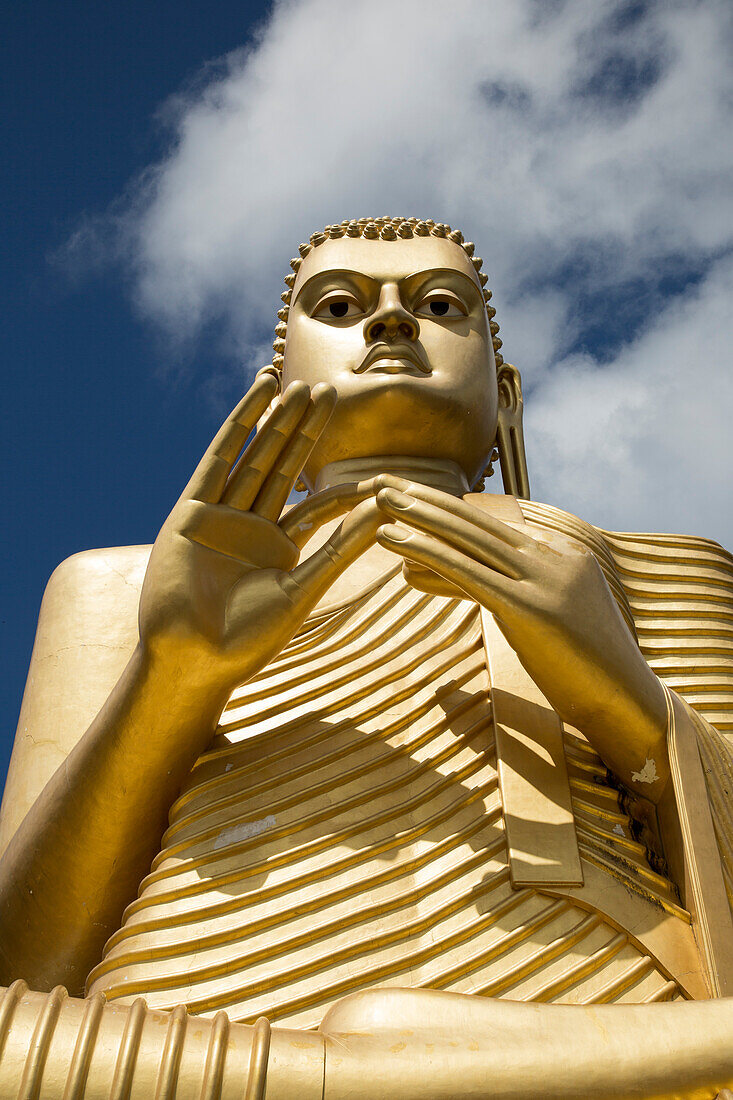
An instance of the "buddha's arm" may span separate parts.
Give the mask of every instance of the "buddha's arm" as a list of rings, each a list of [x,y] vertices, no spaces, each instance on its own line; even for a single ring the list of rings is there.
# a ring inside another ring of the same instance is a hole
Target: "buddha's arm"
[[[50,779],[11,840],[0,863],[0,972],[5,982],[22,976],[38,989],[62,982],[73,990],[81,990],[87,973],[99,958],[105,940],[117,926],[125,905],[135,896],[139,882],[148,869],[166,824],[168,811],[184,777],[211,736],[226,697],[223,691],[190,678],[185,693],[175,690],[181,670],[156,660],[137,647],[111,694],[85,734]]]
[[[116,686],[82,737],[50,779],[11,840],[0,863],[0,980],[21,977],[41,988],[60,982],[77,991],[149,868],[181,781],[210,738],[231,689],[255,674],[282,649],[313,606],[344,568],[371,544],[379,521],[373,491],[357,505],[327,542],[308,559],[296,565],[298,550],[277,523],[293,482],[330,411],[329,395],[298,386],[277,406],[235,466],[239,451],[273,395],[266,381],[253,389],[223,426],[160,533],[151,553],[140,602],[140,639]],[[41,724],[31,735],[42,741],[45,735]]]

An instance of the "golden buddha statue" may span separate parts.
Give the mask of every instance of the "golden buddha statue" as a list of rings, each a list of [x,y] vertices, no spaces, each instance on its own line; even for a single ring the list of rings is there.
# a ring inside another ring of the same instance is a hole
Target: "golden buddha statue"
[[[733,558],[709,539],[607,532],[529,498],[519,374],[504,358],[480,260],[459,232],[428,220],[379,218],[340,223],[310,237],[287,278],[273,358],[216,436],[152,546],[89,551],[62,563],[47,587],[0,819],[0,981],[0,1094],[53,1100],[161,1098],[543,1098],[714,1097],[733,1087],[733,718]],[[480,483],[498,448],[505,494],[486,494]],[[309,490],[305,501],[285,507],[298,477]]]

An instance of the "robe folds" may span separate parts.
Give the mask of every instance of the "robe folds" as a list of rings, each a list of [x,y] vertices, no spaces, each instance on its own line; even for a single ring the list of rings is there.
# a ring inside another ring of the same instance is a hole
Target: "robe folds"
[[[526,524],[570,534],[592,549],[641,651],[670,691],[670,754],[687,854],[684,889],[674,885],[654,831],[581,733],[566,727],[562,734],[570,804],[583,881],[574,885],[520,886],[512,878],[497,760],[490,666],[479,609],[473,602],[421,593],[407,585],[398,566],[343,605],[317,609],[286,648],[257,678],[232,693],[212,743],[198,760],[171,811],[161,850],[86,987],[127,1004],[142,994],[153,1009],[185,1004],[190,1012],[210,1016],[224,1008],[233,1020],[251,1021],[263,1015],[287,1027],[315,1027],[337,999],[374,986],[420,986],[491,997],[563,1003],[655,1002],[733,992],[710,978],[729,946],[733,892],[733,559],[716,544],[703,539],[604,532],[550,506],[520,502]]]

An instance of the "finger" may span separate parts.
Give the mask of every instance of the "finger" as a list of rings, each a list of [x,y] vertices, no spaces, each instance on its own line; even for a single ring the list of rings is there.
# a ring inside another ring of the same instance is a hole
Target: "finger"
[[[297,560],[297,549],[284,534],[261,517],[221,504],[210,504],[194,500],[186,502],[181,512],[180,533],[191,542],[215,552],[220,558],[229,559],[229,564],[236,566],[240,575],[249,568],[291,569]],[[220,561],[218,568],[225,568],[227,563]]]
[[[275,408],[242,455],[232,473],[221,498],[222,503],[245,510],[249,509],[283,449],[287,446],[307,407],[310,397],[309,387],[304,382],[294,382],[287,389],[279,405]]]
[[[352,483],[338,485],[314,494],[294,507],[280,520],[280,527],[297,546],[302,547],[312,536],[314,532],[331,520],[352,510],[362,501],[375,497],[381,488],[391,487],[398,488],[406,488],[409,483],[393,475],[381,474],[375,477]]]
[[[331,416],[336,400],[336,389],[326,384],[318,384],[312,392],[310,403],[290,442],[281,454],[276,467],[267,477],[251,507],[253,512],[273,522],[277,521],[295,483],[315,444]]]
[[[418,531],[414,531],[399,524],[389,524],[378,527],[376,538],[379,544],[406,559],[432,570],[462,590],[470,598],[499,614],[511,602],[513,581],[501,573],[489,568],[444,542]]]
[[[410,482],[402,491],[417,499],[441,509],[450,514],[464,519],[481,529],[510,545],[519,548],[532,544],[534,541],[525,529],[520,530],[498,519],[487,512],[451,494],[420,483]]]
[[[386,514],[406,525],[417,528],[446,542],[478,561],[514,579],[518,579],[523,575],[521,549],[505,541],[484,524],[479,526],[471,513],[476,512],[481,516],[477,509],[466,506],[469,510],[440,507],[418,500],[410,493],[404,493],[391,489],[384,489],[376,496],[380,507]]]
[[[377,529],[384,521],[384,515],[380,510],[373,496],[356,506],[322,546],[309,558],[297,566],[283,581],[283,587],[291,601],[306,614],[317,602],[341,573],[369,547],[374,544]]]
[[[445,580],[440,574],[405,559],[402,568],[404,578],[411,587],[424,593],[435,594],[452,598],[465,598],[465,593],[459,588]]]
[[[277,380],[270,375],[260,375],[221,427],[199,463],[182,495],[182,499],[196,499],[208,502],[217,502],[220,498],[233,464],[250,434],[277,392]]]

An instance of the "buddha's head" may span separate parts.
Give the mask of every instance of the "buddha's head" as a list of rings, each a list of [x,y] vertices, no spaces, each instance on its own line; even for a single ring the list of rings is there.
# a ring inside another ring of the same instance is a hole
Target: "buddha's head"
[[[411,219],[383,218],[341,223],[313,236],[293,262],[275,339],[273,369],[282,374],[283,388],[295,380],[331,383],[338,393],[334,413],[306,466],[303,478],[312,487],[320,471],[334,463],[387,456],[431,460],[460,467],[470,487],[479,480],[495,447],[500,406],[521,400],[517,372],[503,363],[491,295],[473,246],[448,226]]]

